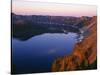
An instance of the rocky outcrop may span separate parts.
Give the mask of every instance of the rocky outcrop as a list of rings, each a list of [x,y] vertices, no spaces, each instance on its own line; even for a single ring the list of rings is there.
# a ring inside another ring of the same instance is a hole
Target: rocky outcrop
[[[97,29],[97,17],[95,16],[91,19],[92,20],[85,23],[86,25],[87,23],[87,27],[88,26],[93,23],[93,26],[89,29],[91,32],[91,34],[87,37],[84,38],[83,41],[80,42],[75,45],[73,52],[71,55],[66,56],[58,58],[53,62],[52,67],[52,71],[54,72],[61,71],[65,71],[80,70],[95,69],[97,68],[97,31],[96,33]]]

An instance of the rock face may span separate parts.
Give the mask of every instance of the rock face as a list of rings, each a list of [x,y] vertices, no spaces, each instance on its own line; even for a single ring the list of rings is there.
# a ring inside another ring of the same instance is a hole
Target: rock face
[[[70,55],[58,58],[54,61],[52,65],[52,69],[50,69],[54,72],[61,71],[65,71],[80,70],[95,69],[97,68],[97,31],[96,33],[97,29],[97,17],[95,16],[88,22],[86,22],[87,26],[88,26],[93,23],[93,25],[88,29],[92,32],[91,33],[88,37],[84,38],[81,42],[77,43],[74,48],[73,53]]]

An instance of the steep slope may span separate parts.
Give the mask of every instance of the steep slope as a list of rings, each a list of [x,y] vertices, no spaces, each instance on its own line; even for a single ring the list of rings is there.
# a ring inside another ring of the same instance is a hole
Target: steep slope
[[[73,52],[71,55],[58,58],[53,62],[52,66],[52,70],[53,72],[58,71],[66,71],[79,70],[94,69],[98,68],[97,67],[97,48],[96,50],[97,46],[97,34],[96,30],[97,32],[97,26],[96,28],[97,24],[97,17],[95,16],[90,20],[92,21],[86,22],[87,26],[88,26],[93,23],[93,24],[89,29],[91,32],[91,34],[87,37],[83,39],[84,40],[80,42],[75,45]]]

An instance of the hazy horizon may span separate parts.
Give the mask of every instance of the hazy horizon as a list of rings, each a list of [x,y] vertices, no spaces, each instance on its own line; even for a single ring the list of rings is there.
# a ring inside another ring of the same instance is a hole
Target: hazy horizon
[[[87,5],[73,4],[69,4],[55,3],[42,2],[38,2],[34,1],[35,2],[30,1],[20,0],[12,0],[12,13],[18,14],[21,15],[43,15],[58,16],[74,16],[78,17],[83,16],[90,16],[90,17],[98,15],[97,14],[97,10],[96,6],[92,5]]]

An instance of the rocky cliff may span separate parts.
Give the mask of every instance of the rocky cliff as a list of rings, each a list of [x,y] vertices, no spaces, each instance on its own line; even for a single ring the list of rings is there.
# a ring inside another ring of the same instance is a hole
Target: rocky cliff
[[[54,61],[52,65],[52,69],[50,69],[54,72],[59,71],[65,71],[80,70],[95,69],[97,68],[97,48],[96,50],[97,46],[97,31],[96,33],[97,29],[97,17],[95,16],[89,21],[87,21],[83,24],[86,24],[88,26],[93,23],[93,24],[89,29],[91,32],[91,34],[83,39],[83,40],[75,45],[73,52],[71,55],[65,56],[58,58]]]

